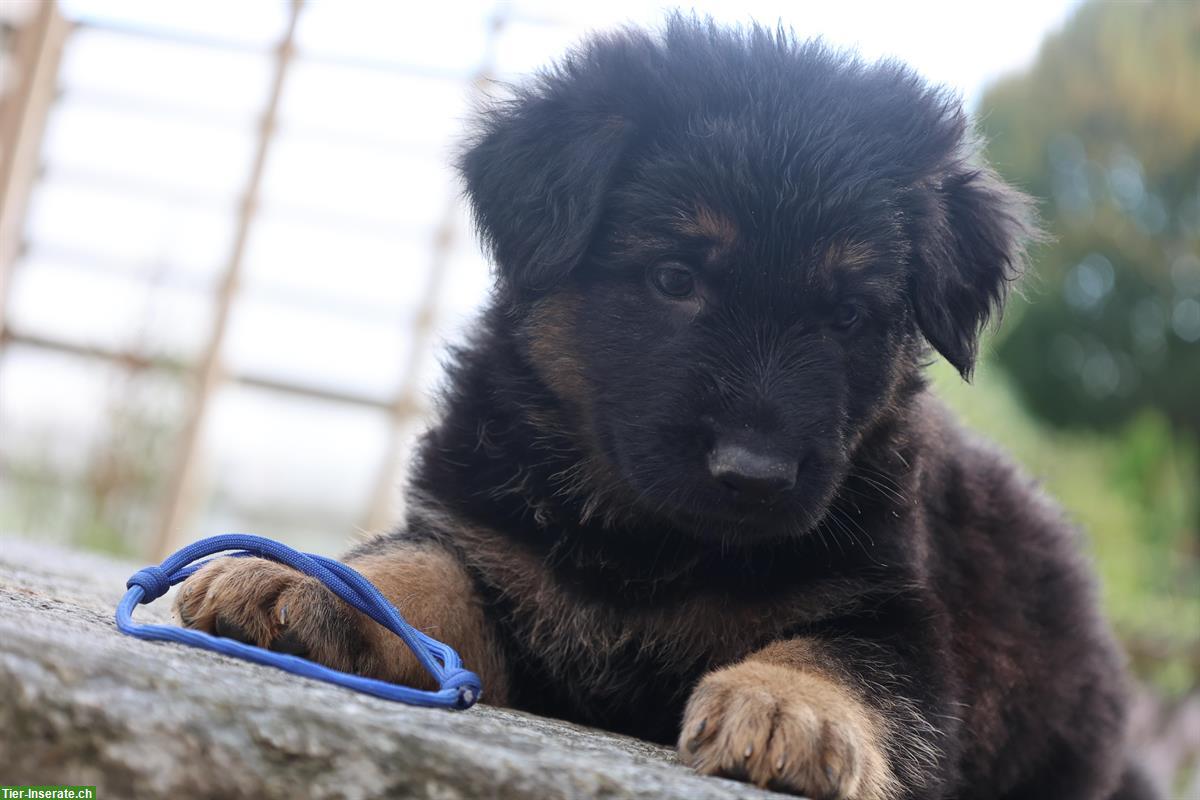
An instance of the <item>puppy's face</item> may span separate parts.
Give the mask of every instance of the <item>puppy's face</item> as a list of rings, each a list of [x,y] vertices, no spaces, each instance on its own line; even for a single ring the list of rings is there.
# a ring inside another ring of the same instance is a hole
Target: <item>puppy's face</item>
[[[705,163],[689,175],[653,157],[638,164],[637,177],[612,190],[606,221],[582,265],[534,304],[527,329],[539,369],[586,421],[596,445],[647,507],[665,513],[697,531],[742,537],[804,531],[816,523],[847,471],[853,447],[913,365],[915,352],[902,256],[905,244],[891,236],[887,220],[873,218],[869,207],[825,208],[826,215],[837,218],[825,236],[796,221],[821,196],[788,196],[783,184],[713,186],[716,164]]]
[[[602,41],[515,102],[493,112],[462,164],[483,235],[499,261],[502,292],[518,310],[529,364],[565,407],[580,439],[636,497],[638,505],[700,535],[746,538],[805,533],[820,521],[854,461],[855,449],[871,426],[896,408],[898,386],[913,375],[927,341],[968,373],[979,328],[998,299],[1020,244],[1021,203],[984,170],[964,166],[962,114],[901,69],[869,71],[811,46],[726,32],[676,19],[661,42],[636,34]]]

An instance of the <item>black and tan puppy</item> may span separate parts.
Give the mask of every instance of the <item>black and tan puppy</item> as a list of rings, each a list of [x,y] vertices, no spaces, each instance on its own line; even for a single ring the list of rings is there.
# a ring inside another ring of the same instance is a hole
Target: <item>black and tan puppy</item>
[[[405,525],[347,555],[417,625],[454,645],[483,678],[487,700],[678,745],[681,758],[699,770],[826,799],[1001,798],[1095,799],[1144,796],[1125,753],[1126,687],[1121,656],[1097,610],[1091,577],[1063,514],[999,453],[958,428],[927,390],[920,370],[932,347],[968,376],[980,330],[1001,303],[1030,233],[1026,201],[982,165],[959,103],[897,64],[870,65],[772,30],[732,31],[677,17],[658,35],[627,31],[594,40],[484,115],[460,165],[481,233],[499,268],[495,297],[452,365],[441,417],[421,443]],[[401,643],[311,581],[270,562],[230,558],[203,569],[183,586],[177,607],[185,623],[383,678],[428,683]]]

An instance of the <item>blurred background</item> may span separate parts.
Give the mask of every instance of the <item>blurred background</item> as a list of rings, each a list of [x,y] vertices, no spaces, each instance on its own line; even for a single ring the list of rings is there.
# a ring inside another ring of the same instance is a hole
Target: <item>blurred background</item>
[[[457,0],[424,6],[379,0],[0,0],[0,536],[24,536],[150,561],[200,535],[247,530],[330,555],[400,517],[406,454],[427,421],[445,344],[460,337],[490,282],[449,165],[473,102],[546,63],[591,29],[662,20],[663,7],[624,0],[593,5]],[[1084,527],[1104,583],[1104,599],[1146,688],[1138,725],[1157,776],[1180,797],[1200,798],[1200,9],[1192,0],[869,3],[713,2],[694,7],[725,21],[778,21],[874,58],[893,54],[960,92],[990,142],[989,157],[1003,175],[1037,197],[1052,240],[1035,252],[1035,268],[992,339],[973,387],[940,363],[930,370],[943,395],[979,430],[1013,452]]]

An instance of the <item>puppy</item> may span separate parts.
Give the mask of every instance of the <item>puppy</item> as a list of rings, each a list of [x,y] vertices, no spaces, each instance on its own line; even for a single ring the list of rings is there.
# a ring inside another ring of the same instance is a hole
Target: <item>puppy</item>
[[[1125,759],[1126,675],[1073,532],[1060,511],[1000,453],[961,430],[927,389],[921,368],[933,349],[969,377],[982,327],[999,309],[1032,231],[1028,203],[983,164],[959,103],[896,63],[869,64],[771,29],[732,30],[677,16],[657,35],[630,30],[596,38],[483,114],[459,163],[481,235],[497,266],[496,290],[469,343],[455,352],[440,418],[420,443],[404,525],[346,555],[413,623],[453,645],[483,679],[487,701],[669,743],[698,771],[825,799],[1038,798],[1093,800],[1150,796]],[[429,686],[429,680],[400,642],[315,583],[277,564],[249,558],[214,562],[186,581],[176,607],[185,624],[384,679]]]

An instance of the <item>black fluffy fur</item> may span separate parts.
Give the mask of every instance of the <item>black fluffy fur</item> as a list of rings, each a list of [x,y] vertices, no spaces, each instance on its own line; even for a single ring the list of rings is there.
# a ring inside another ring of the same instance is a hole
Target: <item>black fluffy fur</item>
[[[1076,534],[1051,502],[998,452],[960,429],[927,390],[920,371],[931,346],[969,377],[981,330],[1000,307],[1033,231],[1027,201],[983,165],[958,101],[894,62],[871,64],[773,29],[731,30],[676,16],[660,35],[631,30],[595,38],[484,114],[460,164],[479,229],[498,269],[495,295],[470,342],[453,357],[440,420],[423,440],[412,481],[412,513],[396,540],[437,540],[468,566],[505,650],[515,706],[666,742],[676,741],[683,706],[702,675],[779,639],[820,639],[872,704],[902,731],[910,763],[895,765],[907,798],[1040,798],[1094,800],[1115,796],[1122,777],[1127,694],[1123,661],[1101,616]],[[801,464],[796,486],[770,505],[752,505],[714,485],[704,459],[717,437],[739,435]],[[698,294],[681,301],[657,293],[646,271],[666,262],[697,274]],[[1147,796],[1130,772],[1121,796]]]

